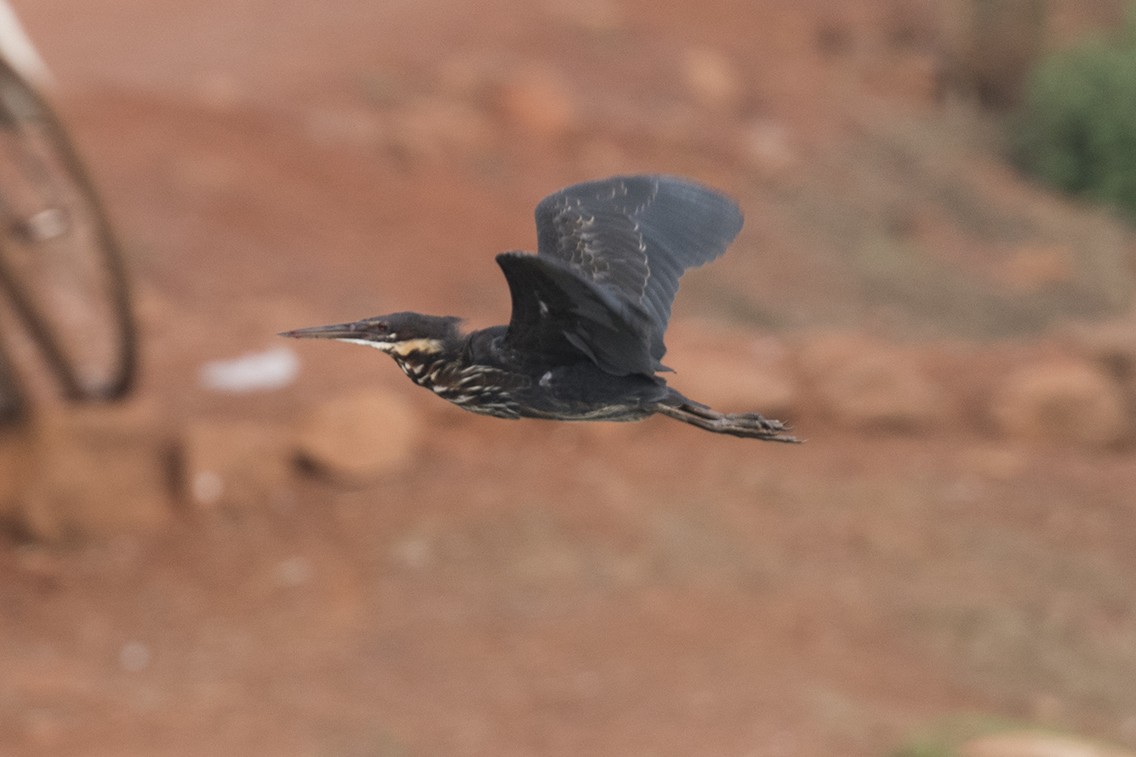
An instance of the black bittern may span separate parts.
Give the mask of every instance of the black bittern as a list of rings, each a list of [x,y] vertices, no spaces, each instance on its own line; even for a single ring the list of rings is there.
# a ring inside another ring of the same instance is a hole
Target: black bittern
[[[283,332],[288,337],[329,339],[371,346],[389,354],[411,380],[468,411],[503,418],[636,421],[658,413],[712,432],[773,441],[796,442],[781,422],[753,413],[723,414],[692,400],[667,385],[663,378],[664,334],[683,270],[710,262],[722,255],[741,229],[744,217],[735,203],[719,193],[685,179],[655,174],[612,178],[573,185],[542,200],[535,210],[538,239],[537,255],[509,251],[495,257],[509,284],[513,308],[509,324],[462,334],[457,317],[400,312],[347,323]]]

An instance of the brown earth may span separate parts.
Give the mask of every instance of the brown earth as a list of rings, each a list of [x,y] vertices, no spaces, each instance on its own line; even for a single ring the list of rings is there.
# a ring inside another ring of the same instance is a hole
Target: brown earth
[[[128,407],[77,411],[46,403],[33,427],[0,437],[0,463],[12,532],[0,545],[0,753],[68,755],[885,755],[936,725],[965,717],[1069,730],[1136,747],[1136,473],[1131,446],[1136,348],[1123,314],[1133,295],[1133,232],[1106,215],[1028,184],[1002,159],[996,119],[958,94],[960,61],[990,63],[967,47],[959,2],[738,0],[534,2],[25,0],[15,3],[59,80],[58,100],[89,160],[127,243],[144,331],[144,379]],[[750,373],[753,408],[785,414],[808,443],[797,448],[716,437],[659,418],[631,426],[503,422],[461,413],[414,388],[379,355],[339,346],[300,344],[301,377],[286,389],[234,396],[202,388],[202,364],[278,346],[276,331],[406,308],[467,315],[473,327],[500,321],[509,304],[493,253],[535,245],[530,211],[543,194],[575,180],[634,170],[684,173],[729,191],[747,212],[747,226],[727,257],[683,281],[667,362],[708,400],[744,404]],[[378,391],[398,402],[412,457],[364,433],[392,461],[333,482],[292,459],[333,398]],[[1054,40],[1115,20],[1115,3],[1054,3]]]

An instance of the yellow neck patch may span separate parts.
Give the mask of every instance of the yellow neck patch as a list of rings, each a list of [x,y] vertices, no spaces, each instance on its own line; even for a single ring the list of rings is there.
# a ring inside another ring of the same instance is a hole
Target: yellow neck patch
[[[421,353],[432,354],[441,352],[443,348],[443,344],[440,340],[425,338],[419,338],[391,344],[389,352],[405,357],[413,353]]]

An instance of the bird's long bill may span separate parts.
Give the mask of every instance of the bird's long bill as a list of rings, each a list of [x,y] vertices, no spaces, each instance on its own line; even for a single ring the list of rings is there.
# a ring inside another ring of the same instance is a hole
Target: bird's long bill
[[[279,333],[280,336],[295,338],[344,339],[366,339],[366,331],[362,329],[360,322],[345,323],[303,328]]]

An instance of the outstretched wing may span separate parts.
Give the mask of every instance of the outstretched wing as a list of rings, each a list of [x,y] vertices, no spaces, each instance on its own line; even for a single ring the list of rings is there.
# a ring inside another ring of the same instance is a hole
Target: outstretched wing
[[[736,205],[723,195],[692,182],[670,176],[648,175],[620,177],[574,185],[546,198],[537,206],[538,256],[507,252],[496,257],[509,283],[514,308],[505,340],[511,348],[557,363],[590,359],[605,371],[619,375],[638,373],[649,375],[662,368],[660,361],[666,351],[663,338],[680,278],[685,269],[711,261],[722,254],[741,228],[742,216]]]
[[[663,340],[680,277],[687,268],[707,263],[722,255],[743,226],[743,216],[735,203],[720,193],[688,180],[663,175],[620,176],[571,186],[540,201],[535,213],[538,235],[538,254],[541,259],[564,262],[581,278],[621,304],[633,320],[641,321],[639,328],[656,366],[666,352]]]

